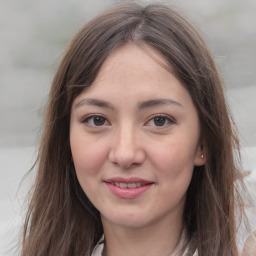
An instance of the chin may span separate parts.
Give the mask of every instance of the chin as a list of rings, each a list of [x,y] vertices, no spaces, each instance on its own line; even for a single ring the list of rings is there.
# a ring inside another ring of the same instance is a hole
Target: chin
[[[142,228],[148,225],[151,221],[146,219],[146,218],[147,217],[136,214],[132,213],[133,214],[123,214],[111,215],[111,218],[110,216],[102,217],[102,221],[108,222],[111,225],[115,225],[126,228]]]

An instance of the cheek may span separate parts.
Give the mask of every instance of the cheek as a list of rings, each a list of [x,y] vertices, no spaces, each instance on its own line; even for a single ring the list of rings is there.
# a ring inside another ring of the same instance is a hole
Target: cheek
[[[164,175],[172,178],[176,178],[185,175],[191,176],[194,168],[194,161],[196,149],[194,144],[189,144],[186,140],[184,141],[177,139],[178,140],[173,139],[164,143],[160,143],[152,148],[151,154],[151,158],[152,162],[159,171]]]
[[[76,170],[78,176],[83,175],[93,175],[97,173],[102,165],[103,165],[104,161],[105,160],[107,155],[107,151],[106,146],[105,146],[98,142],[94,141],[89,140],[91,139],[72,138],[72,136],[70,141],[71,145],[71,150],[74,163]]]

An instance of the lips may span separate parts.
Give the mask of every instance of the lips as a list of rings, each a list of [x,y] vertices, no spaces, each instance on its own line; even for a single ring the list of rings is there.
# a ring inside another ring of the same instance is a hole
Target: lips
[[[105,182],[107,186],[113,194],[121,198],[132,199],[132,198],[136,198],[140,196],[145,192],[151,188],[154,183],[150,181],[138,178],[131,178],[127,179],[121,178],[112,178],[114,179],[109,179],[105,181],[103,182]]]
[[[111,184],[117,187],[124,188],[132,188],[140,187],[145,184],[142,183],[138,183],[140,182],[136,183],[130,183],[116,182],[112,182]]]

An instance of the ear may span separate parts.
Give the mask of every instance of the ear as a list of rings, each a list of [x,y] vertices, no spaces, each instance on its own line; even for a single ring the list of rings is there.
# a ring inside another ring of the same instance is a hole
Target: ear
[[[194,161],[194,165],[197,166],[201,166],[205,164],[206,162],[206,154],[203,146],[201,142],[200,142],[197,147],[196,153]]]

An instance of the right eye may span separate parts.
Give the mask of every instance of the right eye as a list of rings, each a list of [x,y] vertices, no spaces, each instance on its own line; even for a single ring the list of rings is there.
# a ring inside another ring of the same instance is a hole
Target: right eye
[[[83,119],[82,123],[84,123],[88,125],[88,126],[95,127],[101,127],[107,125],[109,125],[109,123],[106,118],[100,115],[91,115],[89,116],[88,116],[84,119]]]

